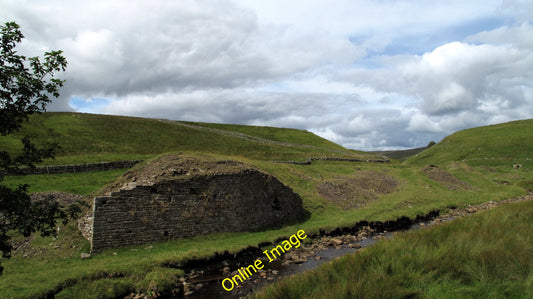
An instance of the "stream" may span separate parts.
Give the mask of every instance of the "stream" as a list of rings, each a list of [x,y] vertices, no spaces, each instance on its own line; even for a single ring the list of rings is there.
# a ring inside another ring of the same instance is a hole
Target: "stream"
[[[249,265],[259,258],[264,259],[263,250],[279,244],[284,239],[280,238],[273,243],[267,243],[245,249],[235,254],[224,253],[207,260],[192,261],[189,265],[180,268],[186,269],[186,278],[182,278],[183,287],[179,295],[170,298],[241,298],[259,290],[269,284],[285,277],[306,271],[312,270],[325,263],[344,255],[357,252],[362,248],[370,246],[382,238],[391,238],[397,232],[414,230],[450,221],[456,218],[496,207],[507,203],[533,200],[533,193],[528,195],[496,202],[491,201],[459,209],[450,209],[446,215],[439,216],[439,212],[435,211],[423,216],[418,216],[414,219],[401,217],[394,221],[378,222],[361,221],[350,227],[338,228],[332,231],[321,230],[315,234],[307,236],[312,240],[296,249],[291,249],[282,256],[269,263],[263,260],[265,267],[237,286],[231,291],[225,291],[220,283],[226,278],[230,278],[237,274],[236,270],[243,266]]]
[[[265,267],[257,273],[253,273],[251,277],[241,283],[231,291],[224,290],[221,284],[222,280],[226,278],[230,278],[237,273],[222,273],[221,269],[210,271],[206,271],[200,276],[191,278],[184,283],[185,287],[185,295],[176,296],[171,298],[241,298],[260,289],[269,284],[288,276],[307,271],[312,270],[323,264],[341,256],[359,251],[361,249],[370,246],[382,238],[389,238],[393,236],[394,232],[387,232],[375,233],[370,229],[366,236],[358,239],[354,236],[347,237],[346,235],[339,237],[322,237],[314,238],[312,244],[305,244],[305,253],[296,256],[296,261],[292,261],[284,256],[269,263],[265,262]],[[425,224],[416,223],[400,231],[412,230],[421,228]],[[256,259],[250,259],[249,262],[230,268],[234,271],[238,266],[244,266],[251,263]],[[265,257],[264,255],[257,256],[257,258]],[[341,245],[336,245],[341,242]]]
[[[316,268],[320,265],[341,256],[361,250],[345,246],[341,248],[330,247],[316,253],[316,257],[320,257],[320,259],[310,258],[305,262],[296,264],[284,264],[279,259],[265,265],[266,272],[255,273],[252,277],[233,290],[229,292],[223,289],[221,285],[222,280],[230,275],[215,274],[206,276],[196,281],[192,280],[191,283],[201,283],[205,286],[188,296],[178,297],[181,298],[238,298],[243,297],[258,290],[267,285],[275,281],[291,275],[311,270]],[[359,243],[363,247],[369,246],[377,241],[373,239],[367,239]],[[259,274],[264,273],[264,275]]]

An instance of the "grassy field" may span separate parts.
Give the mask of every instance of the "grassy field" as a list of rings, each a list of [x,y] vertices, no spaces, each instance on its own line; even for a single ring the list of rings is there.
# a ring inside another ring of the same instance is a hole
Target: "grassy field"
[[[0,293],[5,297],[23,298],[39,296],[59,288],[64,289],[56,296],[67,298],[110,298],[133,291],[170,290],[175,284],[176,275],[182,274],[179,270],[163,267],[194,257],[206,257],[225,250],[236,252],[245,247],[289,235],[300,229],[310,233],[320,229],[352,225],[361,220],[393,220],[401,216],[413,217],[434,211],[520,196],[533,189],[533,174],[529,157],[533,142],[524,131],[533,126],[533,121],[524,121],[458,132],[406,162],[374,163],[331,161],[315,161],[310,165],[275,163],[271,161],[305,161],[310,158],[343,158],[360,159],[375,158],[379,156],[346,149],[306,131],[287,129],[199,123],[181,123],[161,120],[68,113],[46,113],[33,117],[17,137],[28,135],[41,143],[57,142],[63,147],[56,159],[43,163],[48,165],[151,158],[167,152],[200,152],[221,158],[238,160],[252,164],[276,177],[302,196],[304,208],[311,212],[311,217],[306,222],[276,230],[253,233],[237,233],[206,236],[157,244],[146,250],[144,246],[107,251],[88,260],[79,260],[80,253],[88,250],[90,244],[77,232],[74,222],[62,228],[58,239],[33,236],[28,250],[17,252],[13,258],[1,261],[6,270],[0,280]],[[31,192],[48,191],[63,191],[87,196],[87,201],[98,190],[123,174],[124,170],[54,175],[38,175],[6,177],[4,183],[10,185],[29,184]],[[14,153],[18,148],[18,141],[12,137],[0,137],[0,147]],[[511,166],[518,161],[524,166],[516,169]],[[21,242],[25,241],[15,234],[15,239]],[[496,159],[480,159],[492,156]]]
[[[383,240],[359,253],[347,255],[322,266],[315,270],[282,281],[271,285],[253,298],[532,298],[533,291],[533,201],[504,206],[453,221],[447,224],[426,229],[404,233],[388,240]]]

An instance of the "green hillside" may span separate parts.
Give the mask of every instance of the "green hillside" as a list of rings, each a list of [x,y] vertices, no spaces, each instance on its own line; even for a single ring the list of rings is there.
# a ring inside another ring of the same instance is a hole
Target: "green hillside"
[[[254,126],[242,125],[205,123],[196,122],[182,122],[180,123],[192,125],[198,127],[202,127],[214,129],[218,131],[232,132],[233,136],[247,137],[254,140],[261,141],[274,141],[283,143],[287,143],[303,145],[311,145],[317,147],[340,150],[346,150],[345,148],[328,140],[321,138],[314,134],[305,130],[289,129],[285,129],[272,127]]]
[[[183,151],[205,152],[268,161],[286,161],[290,160],[303,161],[310,158],[332,157],[359,158],[363,159],[374,158],[374,155],[348,150],[307,131],[291,129],[214,124],[186,123],[165,120],[75,113],[44,113],[31,117],[20,132],[12,136],[0,137],[0,149],[15,153],[21,149],[20,137],[28,136],[37,143],[58,143],[62,149],[57,153],[56,160],[46,161],[50,164],[82,163],[145,158],[168,152]]]
[[[388,221],[404,216],[412,218],[437,210],[444,211],[452,207],[467,208],[472,205],[522,196],[533,190],[533,174],[529,158],[533,144],[531,136],[533,121],[523,121],[462,131],[452,135],[406,162],[375,163],[361,162],[372,159],[381,159],[380,155],[349,150],[306,131],[280,128],[184,122],[127,117],[71,113],[46,113],[33,116],[16,136],[0,137],[0,149],[16,153],[20,147],[20,137],[29,136],[38,143],[56,142],[62,147],[55,160],[45,161],[47,165],[137,159],[145,159],[145,165],[163,154],[181,152],[218,159],[243,161],[271,174],[301,196],[304,208],[311,214],[309,220],[293,225],[268,231],[209,235],[154,244],[132,248],[123,248],[95,255],[89,260],[80,260],[80,253],[88,251],[89,243],[79,233],[75,221],[63,226],[57,239],[35,235],[27,240],[13,231],[14,240],[27,246],[18,250],[11,259],[1,259],[5,270],[0,283],[0,294],[8,298],[33,298],[53,294],[58,298],[113,298],[127,295],[131,292],[144,292],[154,284],[154,290],[172,291],[174,281],[183,271],[168,266],[193,258],[209,257],[224,251],[235,253],[244,248],[290,235],[301,229],[310,234],[323,230],[332,230],[338,227],[351,226],[360,221]],[[89,204],[96,193],[121,177],[127,170],[41,175],[7,176],[2,183],[12,187],[28,183],[31,192],[60,191],[84,195]],[[315,159],[313,163],[276,163],[280,161],[305,161]],[[384,254],[386,259],[394,259],[397,252]],[[506,167],[516,163],[525,165],[518,169]],[[101,273],[119,273],[117,277]],[[324,274],[334,273],[324,267]]]
[[[447,137],[436,145],[407,160],[409,164],[423,165],[424,164],[442,164],[455,161],[461,161],[473,166],[483,165],[488,166],[500,166],[518,164],[530,165],[533,160],[533,120],[521,120],[500,124],[469,129],[457,132]]]

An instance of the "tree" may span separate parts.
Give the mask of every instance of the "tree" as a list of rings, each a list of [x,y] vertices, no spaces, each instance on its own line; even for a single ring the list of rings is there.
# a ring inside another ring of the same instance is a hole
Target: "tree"
[[[55,73],[66,70],[67,62],[62,55],[62,51],[45,52],[43,62],[37,57],[27,58],[17,54],[15,47],[24,37],[20,30],[20,26],[13,22],[9,22],[1,26],[0,87],[0,134],[4,136],[12,134],[20,129],[24,121],[28,120],[29,115],[45,111],[46,105],[51,102],[50,97],[59,97],[59,88],[63,86],[64,81],[54,77]],[[75,209],[66,209],[52,198],[32,202],[28,193],[28,185],[21,185],[14,189],[1,184],[4,179],[2,172],[13,171],[22,166],[33,167],[45,158],[53,158],[57,145],[36,146],[27,138],[22,138],[22,154],[14,157],[6,151],[0,151],[0,249],[3,258],[9,258],[12,248],[8,234],[8,230],[16,229],[26,237],[37,231],[46,236],[56,234],[56,223],[61,220],[65,223],[74,214]],[[0,276],[3,269],[0,264]]]
[[[437,144],[435,143],[437,142],[431,141],[430,141],[427,146],[427,148],[429,148]]]

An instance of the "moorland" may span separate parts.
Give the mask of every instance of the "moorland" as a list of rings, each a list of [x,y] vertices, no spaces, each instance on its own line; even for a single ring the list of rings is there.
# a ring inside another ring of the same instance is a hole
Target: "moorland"
[[[80,235],[75,220],[60,228],[57,237],[32,236],[26,239],[12,231],[16,249],[12,258],[1,260],[5,270],[0,279],[0,293],[7,298],[33,298],[53,295],[57,298],[114,298],[132,293],[163,294],[172,291],[184,273],[182,269],[168,266],[192,259],[212,256],[218,252],[237,252],[247,247],[289,236],[299,229],[311,234],[320,230],[331,230],[363,221],[385,221],[405,217],[413,218],[435,211],[443,213],[449,210],[492,201],[496,202],[525,195],[533,191],[533,120],[524,120],[465,130],[452,134],[433,146],[399,161],[382,155],[348,149],[304,130],[237,125],[184,122],[154,119],[73,113],[43,113],[31,117],[21,130],[12,136],[0,137],[0,148],[13,153],[20,151],[20,137],[28,136],[37,143],[58,143],[61,148],[54,159],[44,161],[42,165],[64,165],[129,160],[144,160],[141,165],[167,153],[192,153],[245,162],[273,175],[300,195],[310,216],[306,221],[281,228],[258,232],[241,232],[205,235],[133,248],[129,247],[105,251],[82,260],[79,255],[89,251],[89,242]],[[529,201],[500,207],[456,220],[444,225],[399,235],[362,251],[327,264],[317,270],[276,283],[256,296],[264,298],[385,297],[530,297],[533,289],[533,203]],[[8,185],[29,184],[29,192],[60,192],[74,194],[89,203],[94,195],[125,173],[127,169],[46,175],[7,176],[3,183]]]

